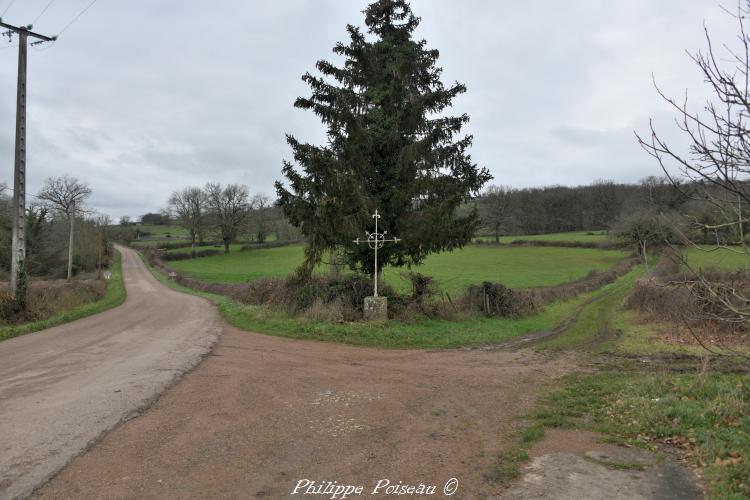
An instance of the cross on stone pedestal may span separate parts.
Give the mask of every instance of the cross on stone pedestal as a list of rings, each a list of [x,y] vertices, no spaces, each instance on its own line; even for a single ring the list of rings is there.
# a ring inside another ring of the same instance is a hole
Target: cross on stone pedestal
[[[395,237],[391,239],[386,239],[385,236],[388,231],[378,232],[378,222],[381,216],[376,208],[376,210],[372,217],[375,221],[375,231],[372,233],[366,231],[367,237],[367,241],[360,240],[360,238],[355,239],[353,242],[358,245],[362,243],[367,243],[369,247],[374,250],[374,297],[378,297],[378,249],[383,247],[386,242],[398,243],[400,239]]]
[[[378,250],[384,246],[387,242],[397,243],[401,240],[395,237],[391,239],[386,238],[387,231],[379,232],[378,226],[378,222],[381,217],[377,210],[372,216],[375,221],[375,230],[373,233],[367,232],[367,240],[361,240],[358,238],[354,240],[355,244],[367,243],[370,248],[374,250],[374,259],[375,263],[374,272],[374,295],[369,297],[365,297],[363,307],[363,316],[365,320],[383,321],[387,320],[387,297],[378,297]]]

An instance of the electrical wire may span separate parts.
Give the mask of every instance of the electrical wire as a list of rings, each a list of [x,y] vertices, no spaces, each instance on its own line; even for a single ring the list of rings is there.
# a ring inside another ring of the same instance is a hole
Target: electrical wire
[[[71,26],[87,11],[95,4],[97,0],[94,0],[86,7],[67,24],[57,35],[58,37],[61,35]]]
[[[15,2],[15,0],[10,0],[10,2],[6,7],[4,11],[0,14],[0,18],[4,17],[4,16]]]
[[[32,25],[37,23],[37,22],[46,12],[49,8],[56,0],[50,0],[48,3],[41,12],[32,23]]]

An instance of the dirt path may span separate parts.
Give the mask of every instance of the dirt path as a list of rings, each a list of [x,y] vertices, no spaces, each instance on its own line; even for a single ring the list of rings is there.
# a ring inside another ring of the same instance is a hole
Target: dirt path
[[[166,289],[155,280],[132,250],[120,248],[128,299],[122,306],[85,319],[0,343],[0,498],[13,498],[27,495],[35,487],[56,472],[100,435],[149,403],[185,371],[195,366],[210,349],[221,330],[222,324],[214,308],[203,300]]]
[[[458,478],[458,492],[452,498],[476,498],[482,494],[493,494],[497,488],[482,478],[494,468],[497,452],[508,446],[507,433],[520,422],[514,417],[530,408],[543,383],[571,369],[571,363],[561,358],[552,359],[525,351],[387,351],[313,342],[294,341],[228,329],[210,357],[169,391],[141,417],[128,422],[106,436],[98,445],[75,461],[38,493],[43,498],[288,498],[300,480],[328,481],[361,486],[370,491],[382,478],[394,483],[436,485],[440,493],[448,479]]]

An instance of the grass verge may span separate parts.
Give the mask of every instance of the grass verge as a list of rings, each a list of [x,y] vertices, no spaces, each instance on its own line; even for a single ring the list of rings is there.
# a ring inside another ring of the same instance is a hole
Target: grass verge
[[[126,292],[122,276],[121,263],[121,256],[118,252],[115,258],[115,264],[111,270],[112,274],[103,297],[98,301],[71,309],[65,312],[43,320],[14,325],[0,326],[0,341],[49,328],[73,321],[102,312],[122,304],[126,298]]]
[[[601,349],[617,336],[628,330],[630,325],[626,325],[623,303],[630,293],[636,280],[644,276],[643,267],[637,266],[617,281],[602,288],[600,293],[581,312],[575,322],[560,335],[538,343],[535,347],[540,350],[557,350],[579,348],[587,346],[597,349]]]
[[[653,320],[647,321],[636,311],[625,309],[624,304],[632,290],[635,281],[644,277],[643,267],[638,266],[614,283],[602,288],[600,293],[584,308],[574,322],[560,335],[538,342],[533,348],[540,350],[586,349],[592,352],[611,354],[628,357],[637,356],[649,357],[656,355],[685,356],[697,358],[703,356],[707,353],[700,345],[680,344],[667,341],[668,332],[679,326]],[[718,352],[724,352],[720,347],[712,346]],[[740,347],[736,348],[741,351],[746,349]]]
[[[608,435],[611,441],[655,450],[662,445],[678,448],[703,471],[709,487],[710,498],[733,499],[748,498],[750,494],[750,378],[747,374],[699,373],[683,374],[606,371],[593,374],[572,374],[563,378],[561,388],[552,393],[539,411],[532,415],[536,425],[546,427],[581,427]]]

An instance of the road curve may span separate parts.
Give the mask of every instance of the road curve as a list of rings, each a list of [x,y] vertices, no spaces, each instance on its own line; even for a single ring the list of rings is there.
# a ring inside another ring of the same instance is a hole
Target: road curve
[[[122,255],[122,266],[128,297],[122,306],[84,319],[39,332],[0,342],[0,498],[20,498],[28,495],[102,434],[150,403],[178,377],[196,365],[215,343],[222,331],[222,323],[214,307],[202,299],[172,291],[156,281],[132,249],[118,247]]]

